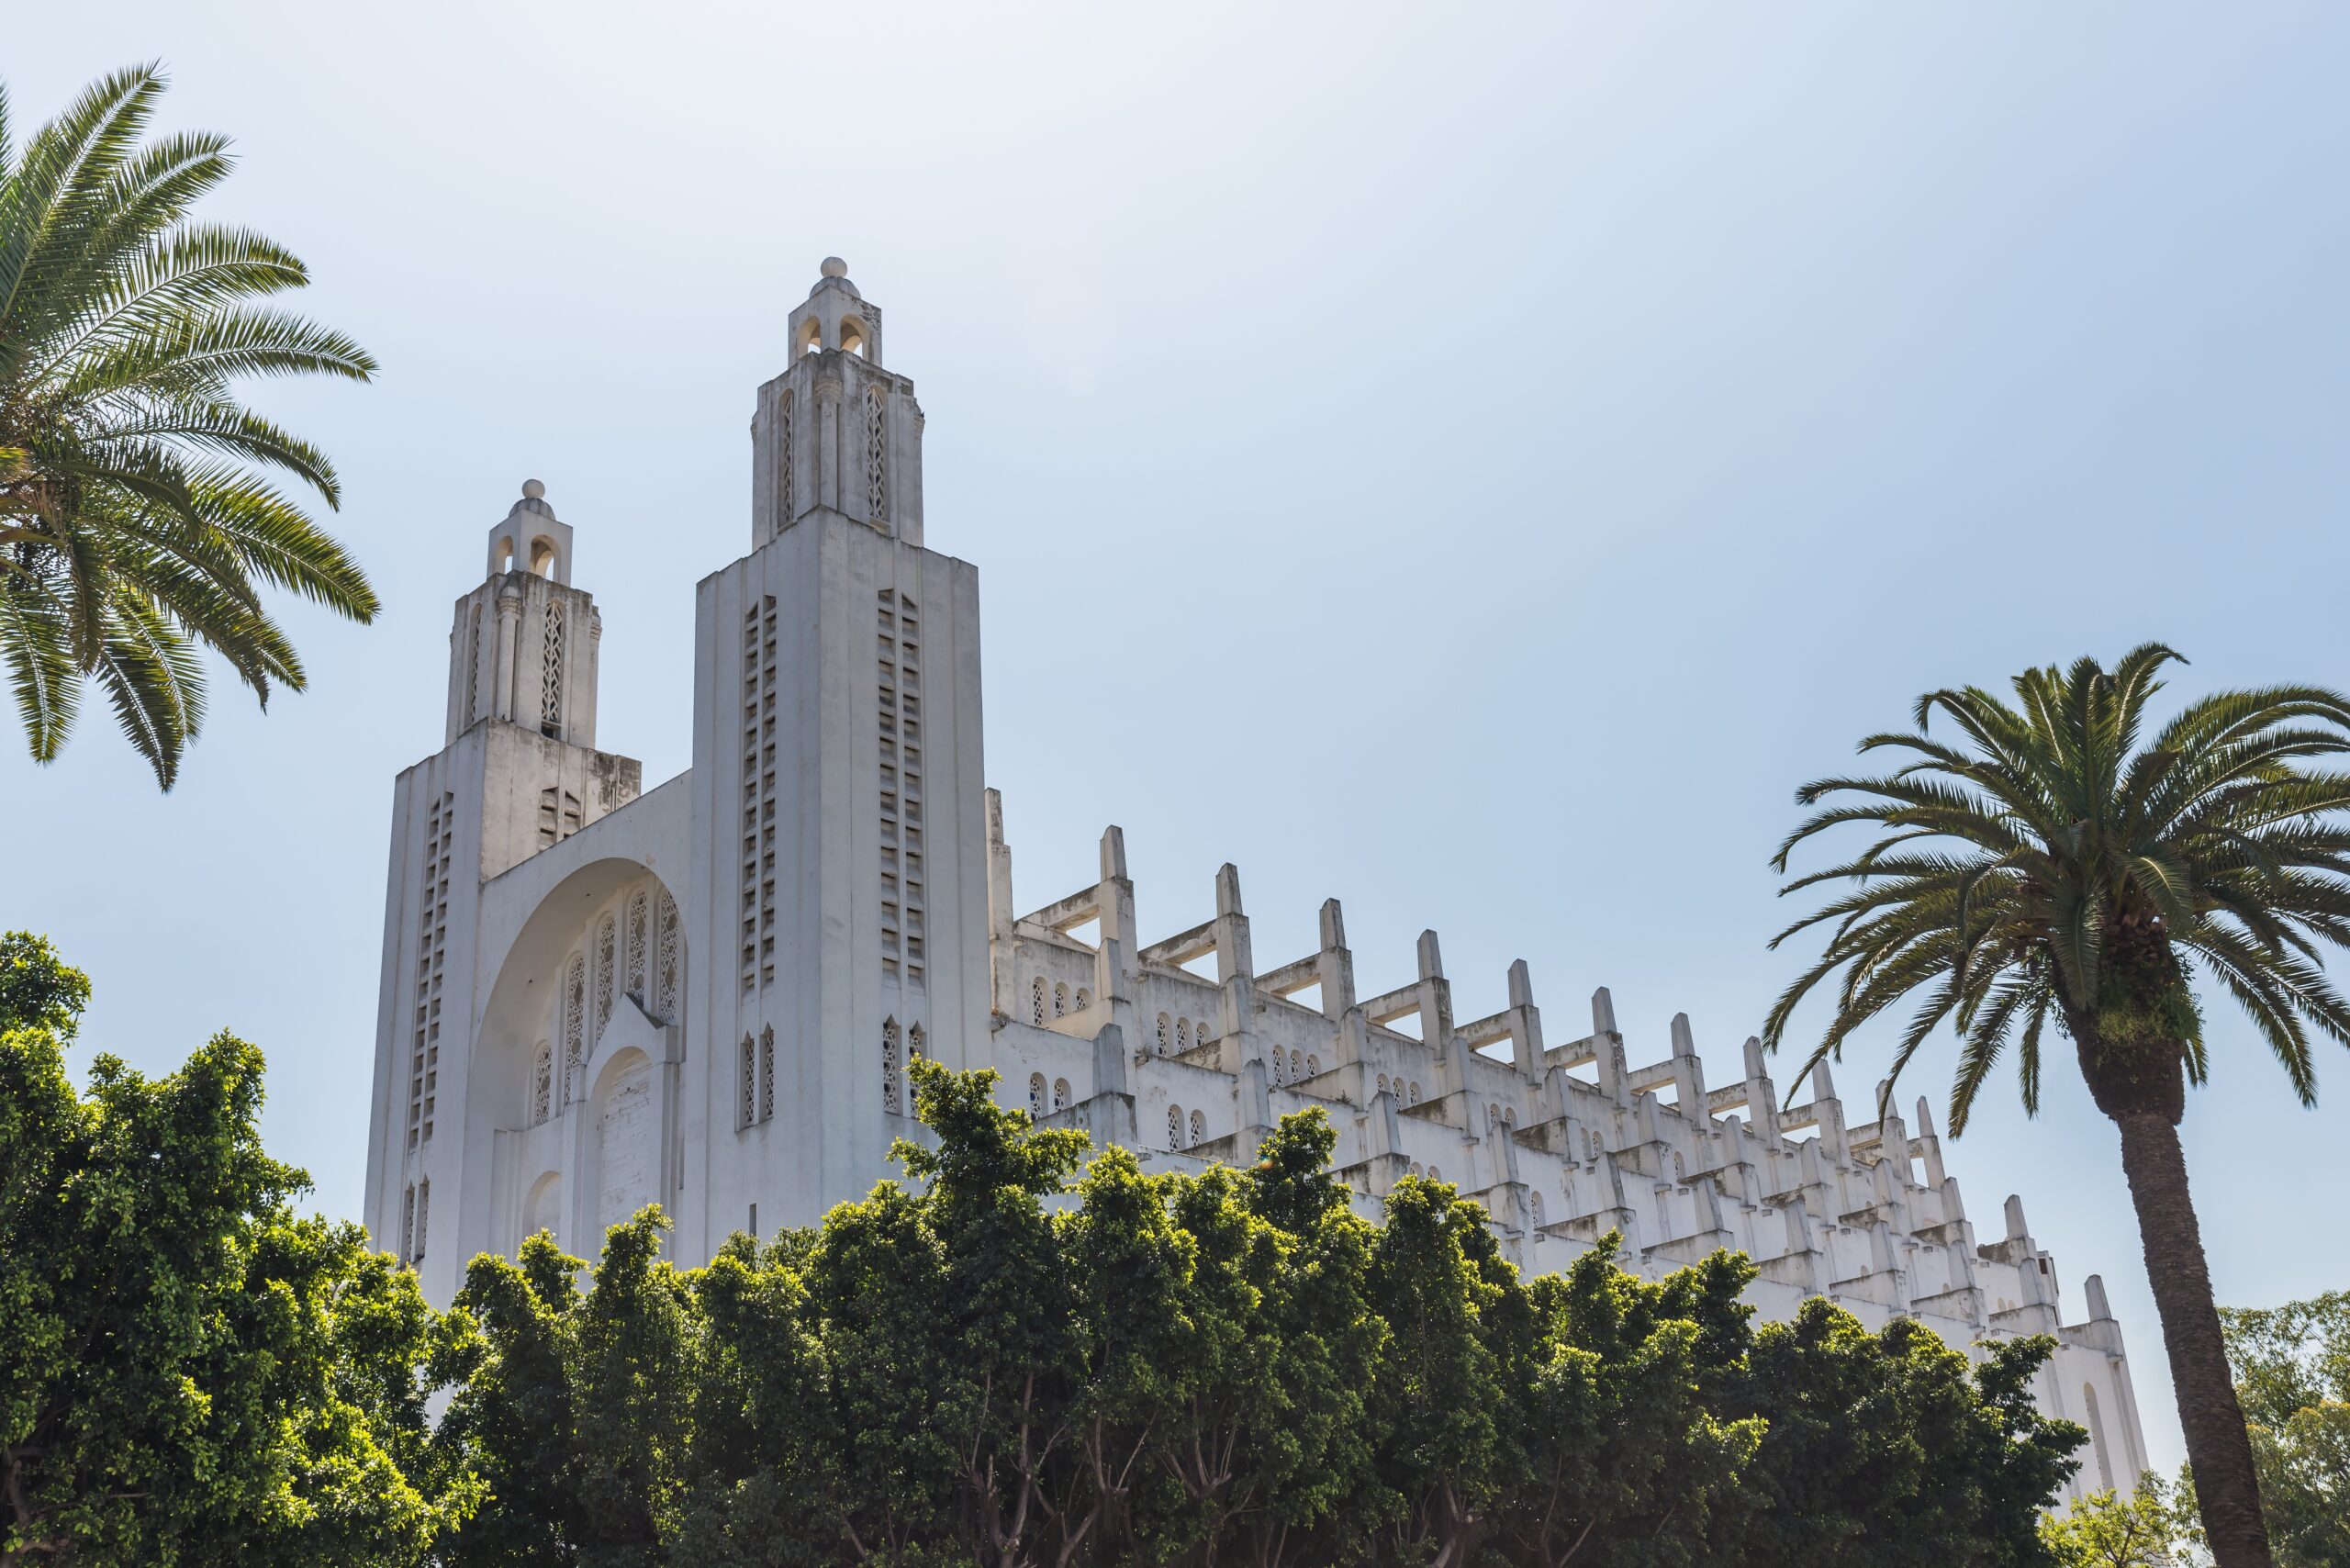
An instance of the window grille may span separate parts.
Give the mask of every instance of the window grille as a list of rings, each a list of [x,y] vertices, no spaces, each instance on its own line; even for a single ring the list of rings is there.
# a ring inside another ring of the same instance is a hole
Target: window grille
[[[746,1128],[754,1124],[755,1108],[755,1044],[751,1036],[745,1033],[739,1047],[738,1081],[738,1127]]]
[[[796,431],[794,398],[788,390],[782,398],[779,414],[779,431],[778,483],[780,498],[777,525],[778,529],[793,521],[797,514],[796,500]]]
[[[553,1082],[553,1050],[551,1043],[543,1040],[537,1047],[533,1069],[532,1121],[533,1126],[543,1125],[550,1116]]]
[[[1029,1106],[1032,1116],[1040,1117],[1046,1113],[1046,1083],[1042,1073],[1032,1074],[1029,1083]]]
[[[761,1031],[758,1058],[758,1115],[762,1122],[769,1120],[774,1116],[776,1075],[775,1054],[775,1037],[772,1026],[768,1025]]]
[[[616,932],[614,917],[608,912],[598,923],[596,934],[596,1005],[595,1032],[598,1039],[611,1020],[615,1004]]]
[[[1168,1114],[1168,1146],[1170,1151],[1181,1149],[1183,1126],[1182,1113],[1179,1107],[1170,1105]]]
[[[882,1036],[882,1070],[885,1110],[892,1114],[902,1114],[901,1092],[902,1094],[900,1027],[893,1018],[885,1021]]]
[[[665,1024],[677,1022],[683,959],[682,942],[678,911],[673,899],[665,891],[661,897],[658,914],[656,1014]]]
[[[880,387],[868,388],[865,400],[866,470],[867,517],[874,524],[886,526],[888,520],[888,437],[887,399]]]
[[[581,1087],[578,1081],[584,1068],[584,1017],[586,995],[585,961],[581,955],[572,955],[566,969],[563,1006],[564,1054],[563,1098],[566,1104],[577,1098]]]
[[[648,942],[650,920],[650,901],[646,891],[640,890],[632,894],[626,906],[624,992],[643,1008],[652,1000],[647,987]]]
[[[561,730],[564,670],[565,618],[563,601],[550,594],[543,621],[541,730],[546,736],[558,737]]]

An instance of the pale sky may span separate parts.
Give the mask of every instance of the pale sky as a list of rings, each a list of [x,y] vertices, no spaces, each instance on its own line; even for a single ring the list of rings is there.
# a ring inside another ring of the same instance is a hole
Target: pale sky
[[[1685,1009],[1718,1081],[1804,955],[1764,950],[1786,915],[1767,865],[1802,780],[1845,767],[1860,734],[1902,725],[1918,691],[2165,639],[2193,658],[2173,692],[2289,679],[2345,686],[2350,102],[2340,90],[2350,17],[2325,6],[610,6],[117,4],[12,14],[1,64],[21,134],[105,69],[160,58],[174,77],[166,121],[232,134],[244,164],[207,216],[259,227],[311,263],[305,309],[352,332],[384,362],[375,386],[262,386],[253,399],[335,455],[349,492],[336,527],[373,572],[387,610],[365,630],[289,609],[313,681],[263,717],[221,671],[210,726],[167,799],[93,704],[62,761],[36,770],[9,729],[0,764],[12,843],[0,924],[49,931],[98,986],[84,1038],[161,1071],[220,1026],[268,1049],[272,1148],[311,1170],[325,1211],[354,1215],[364,1168],[392,777],[441,745],[449,612],[522,478],[543,478],[603,614],[599,740],[665,780],[688,765],[694,581],[747,550],[751,394],[785,362],[783,319],[831,252],[887,316],[889,364],[915,380],[926,416],[927,542],[980,570],[990,780],[1002,790],[1024,908],[1089,882],[1102,825],[1123,824],[1146,930],[1172,933],[1209,913],[1214,868],[1235,861],[1266,964],[1311,950],[1319,902],[1340,896],[1366,995],[1410,978],[1416,933],[1436,927],[1463,1017],[1502,1005],[1506,964],[1527,958],[1552,1039],[1585,1034],[1592,989],[1611,986],[1635,1062],[1665,1056],[1669,1017]],[[2347,1284],[2339,1158],[2350,1136],[2350,1052],[2322,1058],[2323,1107],[2304,1112],[2245,1021],[2212,998],[2214,1077],[2183,1129],[2221,1299],[2259,1305]],[[1983,1239],[2018,1191],[2078,1317],[2084,1276],[2102,1272],[2127,1332],[2151,1448],[2166,1470],[2183,1452],[2114,1137],[2059,1051],[2036,1123],[2004,1079],[1949,1158]],[[1852,1048],[1839,1087],[1863,1102],[1884,1062],[1886,1030]],[[1940,1102],[1953,1056],[1942,1038],[1902,1083]]]

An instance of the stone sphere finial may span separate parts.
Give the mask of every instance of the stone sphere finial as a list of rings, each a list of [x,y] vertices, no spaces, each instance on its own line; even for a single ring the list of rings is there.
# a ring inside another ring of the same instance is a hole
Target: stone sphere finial
[[[534,500],[543,499],[545,493],[545,486],[540,481],[532,477],[525,481],[521,487],[521,494],[526,498]]]
[[[828,278],[844,278],[846,274],[845,262],[838,256],[828,256],[822,262],[820,270],[822,276]]]

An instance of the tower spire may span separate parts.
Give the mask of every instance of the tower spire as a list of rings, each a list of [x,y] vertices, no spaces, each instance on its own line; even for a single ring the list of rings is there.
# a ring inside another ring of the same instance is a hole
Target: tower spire
[[[520,497],[487,532],[487,575],[483,584],[457,600],[452,635],[446,740],[450,742],[483,720],[500,720],[535,730],[547,738],[592,749],[595,740],[596,678],[602,622],[590,595],[571,585],[575,531],[556,516],[541,480],[525,480]]]
[[[766,544],[814,510],[834,512],[909,543],[922,544],[921,414],[911,380],[883,368],[882,311],[860,294],[839,257],[827,257],[806,299],[790,311],[786,324],[791,363],[760,389],[752,428],[754,449],[754,548]]]

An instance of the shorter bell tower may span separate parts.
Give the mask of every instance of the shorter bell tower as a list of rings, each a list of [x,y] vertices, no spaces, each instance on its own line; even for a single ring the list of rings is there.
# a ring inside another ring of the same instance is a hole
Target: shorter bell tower
[[[482,721],[494,719],[534,730],[546,738],[593,750],[596,733],[597,664],[603,624],[589,593],[572,586],[573,532],[546,501],[544,485],[532,478],[505,518],[488,531],[487,574],[484,584],[457,600],[453,623],[445,745]]]

